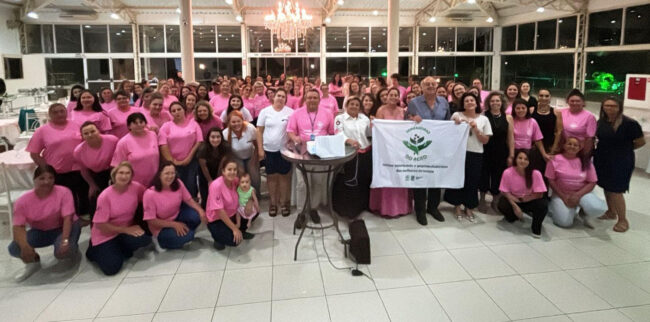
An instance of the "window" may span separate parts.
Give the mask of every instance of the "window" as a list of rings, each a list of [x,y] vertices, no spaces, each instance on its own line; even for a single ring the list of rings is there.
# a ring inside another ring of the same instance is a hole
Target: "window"
[[[370,77],[378,77],[380,76],[386,78],[388,77],[387,72],[387,58],[385,57],[371,57],[370,60]]]
[[[264,27],[258,26],[252,26],[248,28],[249,42],[250,52],[271,52],[271,32]]]
[[[148,74],[151,73],[155,77],[161,80],[166,79],[175,75],[176,73],[175,62],[175,58],[141,58],[141,78],[145,79],[149,79]]]
[[[645,6],[630,7],[626,9],[626,14],[625,35],[624,40],[625,44],[643,44],[650,43],[650,32],[648,32],[648,27],[650,24],[650,4]]]
[[[142,25],[139,27],[140,39],[140,52],[145,53],[161,53],[165,51],[164,42],[164,26],[148,26]]]
[[[326,69],[327,80],[322,80],[328,82],[335,73],[345,74],[350,73],[364,77],[368,77],[369,73],[370,61],[368,57],[338,57],[336,58],[327,58],[327,71]],[[376,61],[375,64],[378,67],[380,62]]]
[[[4,65],[4,71],[6,79],[22,79],[23,77],[22,58],[4,57],[3,61]]]
[[[285,58],[284,66],[286,75],[292,76],[294,75],[300,77],[308,77],[313,79],[320,75],[320,58]]]
[[[439,27],[437,33],[438,31],[437,38],[437,51],[441,51],[450,52],[455,51],[455,34],[456,28],[452,27]]]
[[[128,59],[118,59],[112,58],[113,66],[113,78],[116,80],[124,80],[126,79],[131,80],[135,80],[134,69],[134,60],[130,58]]]
[[[623,96],[625,88],[625,80],[626,74],[632,73],[637,74],[650,74],[650,51],[629,51],[615,52],[596,52],[587,54],[585,90],[585,94],[588,100],[593,101],[599,101],[610,95],[616,95]]]
[[[304,37],[298,39],[299,43],[298,50],[300,52],[320,52],[320,39],[321,27],[312,27],[314,28],[308,29]]]
[[[545,54],[543,55],[515,55],[502,57],[501,88],[505,88],[508,83],[513,82],[519,83],[525,80],[529,82],[533,92],[541,88],[550,88],[553,96],[562,97],[573,88],[573,80],[574,58],[573,54]]]
[[[436,52],[436,27],[419,27],[419,51],[424,52]]]
[[[575,48],[576,44],[576,39],[577,17],[575,16],[558,19],[559,30],[558,41],[558,48]]]
[[[347,52],[347,27],[326,27],[326,52]]]
[[[398,73],[401,75],[410,75],[411,73],[411,63],[412,57],[399,57],[398,60]]]
[[[553,20],[542,21],[537,23],[537,38],[536,49],[552,49],[556,48],[555,44],[556,34],[557,20],[553,19]]]
[[[535,24],[536,23],[530,23],[518,25],[518,38],[517,49],[518,51],[527,50],[533,50],[534,48]]]
[[[272,58],[250,58],[250,63],[251,73],[253,77],[271,75],[275,80],[280,74],[284,73],[284,59],[280,57],[274,57]]]
[[[55,25],[56,49],[57,53],[81,53],[81,42],[80,25]]]
[[[166,27],[165,25],[166,39],[166,46],[167,52],[180,52],[180,35],[179,26],[177,25],[167,25]]]
[[[453,79],[454,71],[454,57],[419,57],[419,69],[418,74],[421,76],[427,76],[432,75],[439,76],[443,80]]]
[[[83,25],[83,33],[84,51],[87,53],[108,53],[108,44],[107,25]]]
[[[387,52],[387,28],[383,27],[371,27],[371,52]]]
[[[343,74],[347,73],[347,58],[343,57],[338,57],[334,58],[326,58],[326,64],[327,68],[326,71],[327,79],[323,82],[329,82],[331,77],[336,73]]]
[[[349,48],[349,52],[369,52],[369,29],[366,27],[349,27],[348,31],[349,33],[349,43],[348,41]]]
[[[242,77],[242,62],[241,58],[218,58],[219,75],[226,75],[238,77]]]
[[[83,84],[84,80],[83,59],[70,59],[46,58],[45,60],[47,79],[47,86],[69,86],[75,84]]]
[[[621,38],[622,16],[622,9],[602,12],[592,13],[589,16],[588,46],[605,46],[620,45]]]
[[[25,41],[25,46],[23,52],[25,54],[30,54],[41,53],[43,52],[43,48],[41,40],[41,25],[27,24],[24,25]],[[51,29],[50,24],[45,26]]]
[[[110,48],[112,53],[133,53],[133,48],[132,27],[129,25],[109,25],[110,44]]]
[[[216,41],[215,32],[215,26],[193,26],[193,47],[195,52],[216,52],[216,48],[215,39]]]
[[[515,48],[516,42],[516,30],[517,26],[510,26],[506,27],[502,27],[502,51],[513,51],[517,48]]]
[[[195,58],[195,77],[196,81],[201,82],[205,82],[205,81],[209,82],[213,79],[218,75],[218,59],[214,58]]]
[[[399,30],[399,51],[402,52],[408,52],[412,51],[413,43],[413,28],[409,27],[400,27]]]
[[[474,28],[470,27],[458,27],[457,30],[457,51],[474,51]]]
[[[110,80],[110,70],[109,59],[105,58],[106,59],[86,59],[87,73],[88,80],[92,81],[103,80]]]
[[[232,52],[237,52],[237,53],[242,51],[241,42],[241,26],[217,26],[218,47],[218,51],[223,53]]]
[[[43,53],[53,53],[55,52],[54,47],[54,36],[53,25],[42,25],[41,29],[42,33],[42,34]]]
[[[483,52],[488,52],[492,51],[492,41],[493,29],[489,27],[476,27],[476,51]]]
[[[442,83],[451,80],[458,81],[470,86],[472,78],[480,78],[486,85],[489,78],[488,70],[491,63],[491,57],[487,56],[459,56],[457,57],[419,57],[419,76],[425,76],[434,75],[440,77]]]

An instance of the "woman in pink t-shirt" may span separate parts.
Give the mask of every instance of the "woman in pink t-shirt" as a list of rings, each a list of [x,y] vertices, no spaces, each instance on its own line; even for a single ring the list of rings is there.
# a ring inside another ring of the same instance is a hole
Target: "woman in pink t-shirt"
[[[193,240],[195,231],[201,222],[205,222],[205,211],[195,202],[183,183],[177,178],[175,165],[168,161],[163,161],[153,182],[153,186],[144,192],[143,207],[144,211],[143,218],[147,223],[153,236],[157,238],[158,245],[164,249],[180,249],[185,244]]]
[[[108,187],[110,179],[111,162],[118,140],[115,136],[107,134],[106,135],[100,134],[94,123],[90,122],[85,122],[81,128],[81,132],[84,142],[80,143],[75,149],[73,155],[77,165],[79,165],[81,174],[89,187],[88,193],[89,203],[89,217],[79,216],[87,222],[91,221],[96,209],[97,196]]]
[[[549,206],[549,211],[555,225],[566,228],[572,226],[579,208],[585,226],[594,229],[592,225],[585,216],[594,217],[602,215],[607,209],[605,202],[597,197],[593,190],[598,180],[594,166],[589,157],[585,155],[578,139],[573,137],[566,139],[562,137],[559,145],[560,151],[552,160],[547,163],[545,175],[549,180],[549,184],[553,191]]]
[[[248,220],[239,216],[241,219],[239,223],[235,221],[237,209],[239,205],[239,200],[237,189],[239,181],[238,176],[238,165],[236,161],[229,157],[225,157],[221,162],[220,166],[221,176],[212,182],[209,188],[206,215],[208,223],[207,226],[214,240],[214,247],[219,250],[223,250],[226,246],[236,246],[240,244],[243,239],[252,239],[254,235],[246,231],[248,224]]]
[[[541,232],[542,224],[548,210],[548,201],[544,198],[544,194],[547,190],[541,173],[529,166],[529,159],[527,150],[515,150],[515,160],[513,166],[506,169],[503,173],[499,189],[503,196],[499,201],[497,207],[500,212],[505,216],[505,220],[512,223],[519,219],[522,221],[524,212],[528,213],[532,216],[533,220],[531,229],[533,237],[537,238],[541,237]]]
[[[201,129],[201,133],[205,136],[209,129],[216,127],[222,130],[223,126],[223,123],[220,118],[216,117],[213,113],[212,106],[206,101],[201,101],[197,103],[197,105],[193,117],[195,121]]]
[[[322,84],[320,87],[321,93],[322,91],[322,96],[319,104],[319,108],[323,108],[328,110],[332,113],[333,117],[337,116],[339,112],[338,103],[333,95],[330,95],[328,86],[326,84]]]
[[[197,95],[195,93],[191,92],[185,95],[182,100],[186,107],[186,120],[189,120],[193,118],[195,108],[198,101]]]
[[[109,133],[112,128],[110,119],[106,111],[103,110],[97,98],[88,90],[83,90],[80,95],[80,98],[77,105],[73,110],[71,115],[68,116],[70,120],[74,122],[79,128],[85,121],[91,121],[96,124],[99,130],[103,133]]]
[[[590,112],[584,109],[585,105],[585,96],[577,89],[573,89],[567,96],[566,100],[569,106],[569,108],[561,110],[563,125],[563,135],[565,138],[574,137],[580,140],[583,147],[585,155],[591,156],[594,146],[594,139],[597,128],[597,122],[595,116]]]
[[[339,111],[342,107],[342,105],[344,97],[343,86],[343,82],[339,73],[335,73],[332,78],[328,85],[329,93],[331,95],[335,97],[337,101]]]
[[[287,101],[286,105],[291,108],[295,110],[299,108],[300,106],[300,101],[301,97],[294,87],[294,82],[292,79],[288,79],[284,82],[284,86],[285,92],[286,90],[288,94]]]
[[[97,210],[93,220],[89,245],[86,255],[89,261],[96,263],[105,275],[116,275],[121,269],[124,261],[131,257],[134,251],[151,243],[151,238],[136,221],[138,205],[141,204],[145,187],[137,182],[132,180],[134,171],[129,162],[120,162],[111,172],[112,185],[103,191],[98,197]]]
[[[215,115],[220,116],[223,111],[227,109],[230,96],[231,96],[231,85],[229,81],[223,81],[220,86],[220,94],[213,96],[210,100],[210,104],[212,105]]]
[[[141,110],[147,111],[149,110],[152,97],[155,92],[153,88],[149,87],[148,87],[143,90],[142,95],[134,105],[135,107],[139,107],[143,109]]]
[[[258,117],[261,111],[261,110],[271,105],[271,102],[265,94],[266,88],[265,90],[264,84],[260,81],[256,81],[253,87],[254,93],[252,100],[252,106],[249,111],[250,111],[253,117],[253,121],[256,125],[257,116]]]
[[[521,98],[520,93],[520,89],[518,84],[513,82],[513,83],[508,84],[504,93],[507,100],[507,103],[506,114],[511,114],[512,112],[513,104],[515,99]]]
[[[99,90],[99,102],[102,108],[105,112],[107,112],[111,110],[117,106],[117,104],[115,100],[114,99],[114,94],[112,90],[109,88],[105,87]]]
[[[541,154],[542,158],[547,161],[551,159],[550,155],[547,154],[543,142],[543,135],[536,120],[533,117],[525,100],[519,98],[514,100],[511,114],[513,119],[514,149],[521,149],[530,150],[535,144],[536,151],[531,151],[531,153],[537,153]]]
[[[140,112],[142,109],[129,105],[129,94],[122,90],[120,90],[115,93],[115,100],[117,103],[117,107],[107,112],[110,120],[112,129],[111,129],[110,133],[118,138],[122,138],[124,136],[129,133],[126,120],[129,115],[135,112]]]
[[[54,254],[57,259],[63,259],[75,254],[78,249],[77,243],[80,233],[80,225],[74,221],[74,209],[73,196],[68,188],[54,184],[56,173],[53,167],[45,165],[37,167],[34,174],[34,189],[28,191],[18,198],[14,204],[13,221],[13,240],[8,248],[10,255],[21,259],[26,265],[24,270],[14,278],[19,282],[25,280],[40,268],[40,258],[34,249],[54,245]],[[27,225],[31,226],[29,230],[25,229]]]
[[[163,105],[164,99],[161,93],[154,93],[152,96],[151,101],[149,106],[149,110],[142,111],[147,119],[148,129],[152,130],[157,134],[160,128],[163,124],[172,120],[172,117],[167,110],[163,110]]]
[[[116,166],[123,161],[129,161],[134,169],[133,180],[138,182],[147,187],[151,184],[157,170],[159,163],[160,154],[158,146],[158,139],[156,133],[147,129],[147,121],[145,117],[142,113],[137,112],[130,115],[127,119],[127,125],[131,132],[118,141],[110,166]]]
[[[70,96],[67,105],[67,111],[70,115],[72,111],[76,106],[79,99],[80,94],[85,88],[81,85],[78,84],[73,86],[70,90]]]
[[[178,101],[177,97],[171,93],[170,85],[168,84],[162,84],[158,90],[161,95],[162,95],[163,99],[163,105],[162,109],[167,111],[172,102]]]

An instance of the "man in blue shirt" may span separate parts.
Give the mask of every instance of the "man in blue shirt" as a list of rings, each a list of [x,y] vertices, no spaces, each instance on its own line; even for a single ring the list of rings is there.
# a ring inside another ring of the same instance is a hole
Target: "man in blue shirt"
[[[450,116],[449,104],[445,98],[436,95],[437,83],[434,77],[428,76],[421,81],[422,95],[415,98],[410,101],[407,112],[409,119],[413,120],[418,123],[425,119],[430,120],[449,120]],[[441,188],[419,188],[412,189],[414,198],[415,209],[417,221],[422,225],[427,225],[426,212],[430,213],[435,219],[441,222],[445,220],[438,208],[441,197]]]

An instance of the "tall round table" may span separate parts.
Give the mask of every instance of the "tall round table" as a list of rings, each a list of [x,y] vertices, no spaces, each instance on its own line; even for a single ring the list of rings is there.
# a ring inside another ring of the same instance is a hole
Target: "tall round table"
[[[298,222],[303,224],[298,227],[301,231],[294,250],[294,261],[297,260],[297,253],[300,242],[306,228],[314,230],[322,230],[334,227],[340,237],[339,241],[343,242],[344,240],[338,225],[338,217],[334,211],[332,201],[332,193],[335,176],[342,168],[345,163],[354,159],[357,153],[356,149],[349,146],[345,146],[345,153],[344,157],[324,158],[309,154],[304,143],[296,145],[290,142],[287,146],[281,150],[281,154],[284,159],[293,164],[300,171],[306,186],[306,196],[302,211],[299,213],[294,226],[294,235]],[[312,210],[311,203],[311,190],[309,177],[308,173],[314,173],[327,174],[327,206],[329,211],[328,215],[332,218],[332,223],[328,225],[309,225],[307,221],[308,216]]]

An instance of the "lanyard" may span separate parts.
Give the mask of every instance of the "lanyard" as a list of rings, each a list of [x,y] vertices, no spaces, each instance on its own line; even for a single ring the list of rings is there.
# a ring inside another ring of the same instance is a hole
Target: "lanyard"
[[[311,118],[310,114],[311,113],[307,111],[308,117],[310,121],[311,125],[312,136],[314,133],[314,125],[317,118],[318,112],[318,108],[315,113],[315,115],[313,119]]]

